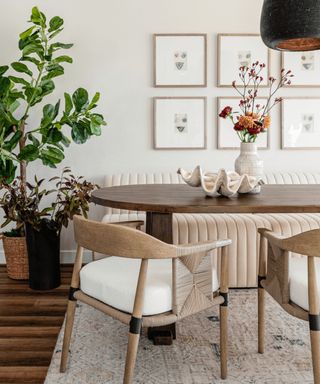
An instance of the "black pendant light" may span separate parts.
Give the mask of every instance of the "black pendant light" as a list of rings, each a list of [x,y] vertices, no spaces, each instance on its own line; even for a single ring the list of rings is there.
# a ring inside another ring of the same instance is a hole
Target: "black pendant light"
[[[261,18],[261,36],[265,44],[271,49],[291,51],[307,51],[320,49],[320,0],[264,0]]]

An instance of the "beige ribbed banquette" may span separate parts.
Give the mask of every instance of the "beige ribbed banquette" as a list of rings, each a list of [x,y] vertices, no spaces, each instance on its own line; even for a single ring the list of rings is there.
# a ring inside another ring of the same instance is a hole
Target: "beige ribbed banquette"
[[[320,214],[311,214],[305,213],[303,214],[174,214],[173,219],[173,234],[174,244],[182,244],[226,238],[232,239],[232,244],[229,249],[229,277],[230,287],[253,287],[257,285],[258,252],[259,246],[259,237],[257,233],[257,228],[262,227],[270,229],[275,232],[289,236],[312,229],[320,228]],[[105,186],[136,184],[169,183],[182,183],[178,174],[163,173],[161,174],[129,174],[107,175],[105,181]],[[264,181],[268,184],[320,184],[320,173],[271,173],[265,175]],[[103,222],[110,222],[130,220],[145,220],[145,213],[106,208]],[[219,264],[219,257],[214,253],[214,262]]]

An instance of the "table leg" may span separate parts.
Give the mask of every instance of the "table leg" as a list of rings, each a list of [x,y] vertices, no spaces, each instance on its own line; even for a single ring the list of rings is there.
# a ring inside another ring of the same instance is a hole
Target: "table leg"
[[[172,213],[165,213],[147,212],[146,228],[146,232],[150,235],[160,240],[171,244],[173,243],[172,224]],[[176,338],[176,330],[175,323],[166,326],[156,327],[150,327],[148,330],[148,338],[153,340],[155,345],[172,345],[172,340]]]

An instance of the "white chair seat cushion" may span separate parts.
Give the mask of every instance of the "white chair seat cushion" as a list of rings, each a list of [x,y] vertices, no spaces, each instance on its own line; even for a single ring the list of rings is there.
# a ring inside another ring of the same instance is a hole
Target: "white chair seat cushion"
[[[132,259],[117,257],[108,257],[103,259],[92,262],[84,266],[80,272],[80,282],[81,290],[88,295],[112,307],[128,313],[132,313],[141,260],[137,259]],[[172,262],[170,258],[163,260],[149,260],[146,285],[143,310],[143,316],[160,314],[172,310]],[[215,269],[213,269],[213,292],[218,290],[219,286],[217,274]]]
[[[306,256],[302,257],[291,257],[289,265],[289,279],[290,299],[291,301],[307,311],[309,310],[308,293],[308,265],[307,259],[309,259]],[[320,286],[319,282],[320,270],[320,260],[315,259],[315,263],[316,267],[316,272],[318,284],[318,293],[320,296]]]

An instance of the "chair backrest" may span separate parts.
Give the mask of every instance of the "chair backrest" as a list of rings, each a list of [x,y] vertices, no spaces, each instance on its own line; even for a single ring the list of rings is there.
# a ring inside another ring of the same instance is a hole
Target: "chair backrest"
[[[296,253],[309,256],[320,257],[320,229],[317,229],[304,232],[286,239],[281,240],[280,247],[285,250]]]
[[[86,249],[99,253],[123,257],[143,259],[161,259],[177,257],[176,247],[172,245],[163,242],[138,230],[113,224],[109,224],[88,220],[80,216],[74,216],[74,229],[75,239],[78,245]]]

